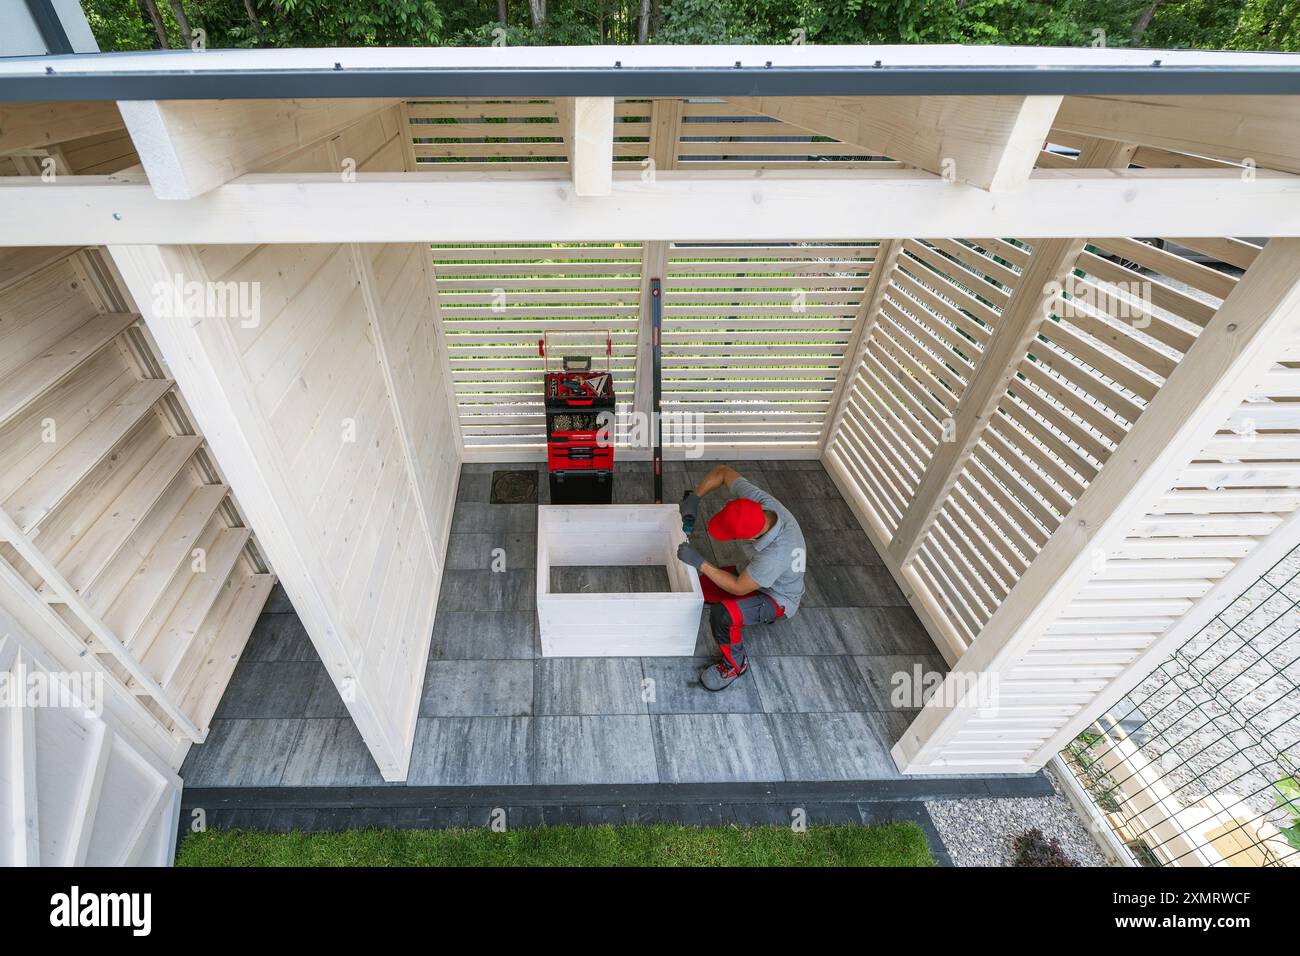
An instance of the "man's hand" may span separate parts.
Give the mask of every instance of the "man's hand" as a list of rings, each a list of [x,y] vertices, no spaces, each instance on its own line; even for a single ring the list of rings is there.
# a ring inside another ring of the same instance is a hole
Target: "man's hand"
[[[687,542],[682,542],[677,549],[677,555],[678,559],[699,571],[707,559]]]
[[[685,534],[692,534],[698,517],[698,512],[701,499],[693,490],[688,489],[684,493],[679,505],[679,511],[682,517],[682,526]]]

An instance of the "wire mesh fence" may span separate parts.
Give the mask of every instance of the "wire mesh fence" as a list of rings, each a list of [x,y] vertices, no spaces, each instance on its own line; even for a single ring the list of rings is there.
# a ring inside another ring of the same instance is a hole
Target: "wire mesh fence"
[[[1300,866],[1300,551],[1299,547],[1265,574],[1068,746],[1061,755],[1136,864],[1148,866]]]

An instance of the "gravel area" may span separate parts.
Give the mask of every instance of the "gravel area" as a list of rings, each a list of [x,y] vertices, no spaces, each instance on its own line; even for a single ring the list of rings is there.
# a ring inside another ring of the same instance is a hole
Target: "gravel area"
[[[1064,852],[1084,866],[1108,866],[1108,860],[1090,835],[1084,823],[1061,791],[1053,772],[1049,769],[1047,774],[1058,794],[1050,797],[1002,799],[970,799],[926,802],[926,807],[956,866],[1011,866],[1014,855],[1014,839],[1022,833],[1037,826],[1047,838],[1057,837]]]

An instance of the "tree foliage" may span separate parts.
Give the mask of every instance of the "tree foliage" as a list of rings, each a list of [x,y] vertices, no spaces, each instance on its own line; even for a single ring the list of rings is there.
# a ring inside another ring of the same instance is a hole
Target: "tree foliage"
[[[147,49],[161,45],[148,11],[156,8],[166,28],[169,47],[184,47],[185,39],[172,7],[179,1],[192,30],[202,29],[208,47],[282,46],[574,45],[637,43],[637,22],[644,3],[649,22],[649,42],[665,44],[786,43],[936,43],[1300,50],[1300,0],[543,0],[271,0],[82,0],[92,28],[103,50]]]

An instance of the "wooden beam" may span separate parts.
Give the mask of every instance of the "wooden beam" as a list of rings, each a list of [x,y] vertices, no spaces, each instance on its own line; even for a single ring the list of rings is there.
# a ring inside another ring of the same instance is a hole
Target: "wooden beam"
[[[901,566],[910,564],[924,540],[931,523],[937,517],[994,415],[1044,319],[1045,286],[1063,281],[1086,244],[1084,239],[1049,239],[1038,242],[977,364],[973,375],[959,401],[952,430],[953,440],[940,442],[891,543],[891,552]]]
[[[179,200],[197,197],[220,185],[335,134],[373,114],[395,105],[396,99],[372,99],[270,100],[126,101],[117,104],[153,190],[160,199]]]
[[[1300,239],[1270,241],[1106,463],[947,678],[947,687],[938,690],[892,750],[897,764],[909,773],[949,772],[941,755],[945,744],[977,709],[963,703],[963,688],[974,686],[973,675],[1002,673],[1014,666],[1091,577],[1094,550],[1111,551],[1166,492],[1176,477],[1264,377],[1284,345],[1292,343],[1300,329]]]
[[[584,197],[610,195],[612,191],[613,161],[614,103],[613,97],[571,97],[557,100],[558,113],[564,140],[567,145],[570,170],[575,194]]]
[[[795,126],[955,180],[997,193],[1023,188],[1035,165],[1062,99],[1059,95],[1045,96],[952,96],[784,97],[734,98],[728,101],[745,109],[776,118]]]
[[[1300,173],[1300,96],[1155,96],[1139,98],[1113,97],[1065,97],[1054,125],[1064,130],[1110,140],[1122,140],[1183,153],[1206,156],[1240,164],[1250,160],[1258,167]]]
[[[72,102],[0,103],[0,154],[53,146],[71,140],[121,129],[124,125],[123,117],[114,102]]]
[[[1300,236],[1300,177],[1265,171],[1248,183],[1234,170],[1038,170],[1023,190],[1005,195],[948,183],[927,173],[907,170],[765,171],[758,173],[664,171],[646,183],[638,173],[616,173],[612,196],[600,203],[573,197],[553,176],[432,173],[359,173],[355,182],[342,182],[336,174],[262,174],[245,176],[187,203],[159,201],[146,184],[109,177],[64,177],[52,184],[21,177],[0,177],[0,245],[209,244],[364,242],[640,241],[797,240],[1013,235],[1024,238],[1051,237],[1067,223],[1076,236],[1193,235]]]

